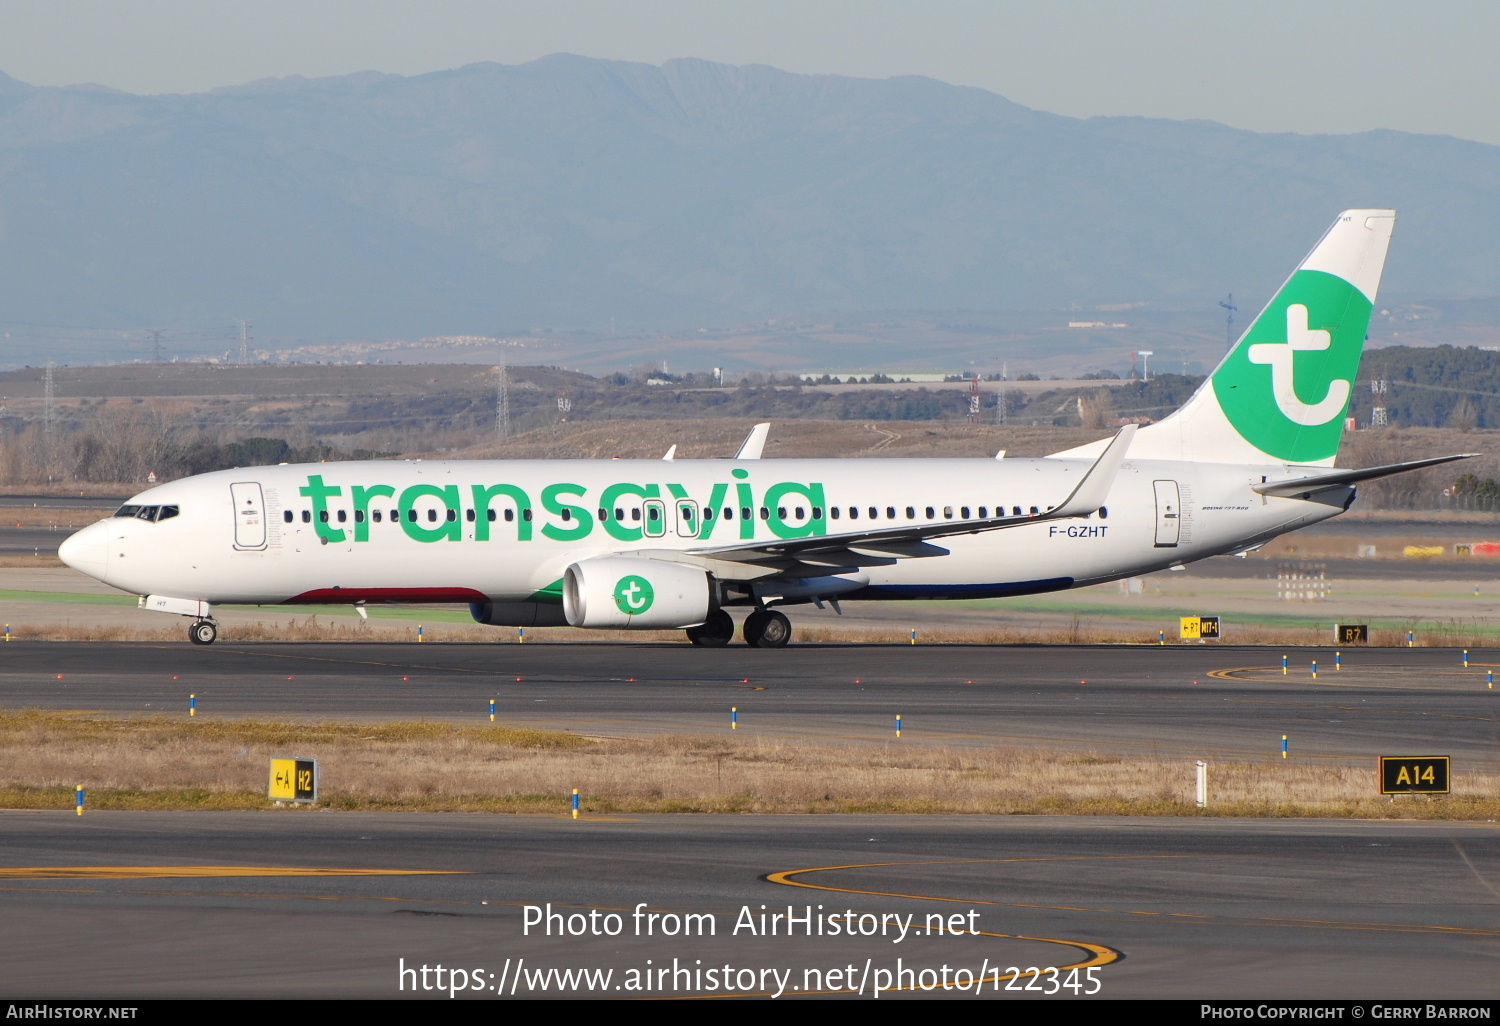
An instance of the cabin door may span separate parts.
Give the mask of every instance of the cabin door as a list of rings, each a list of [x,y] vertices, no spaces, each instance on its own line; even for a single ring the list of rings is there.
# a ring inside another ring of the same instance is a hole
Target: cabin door
[[[1178,482],[1169,480],[1156,480],[1154,484],[1156,516],[1155,547],[1176,547],[1179,542],[1181,526],[1181,513],[1180,494]]]
[[[264,501],[261,485],[256,481],[230,484],[234,509],[234,548],[241,550],[254,550],[265,549],[267,542],[267,533]]]

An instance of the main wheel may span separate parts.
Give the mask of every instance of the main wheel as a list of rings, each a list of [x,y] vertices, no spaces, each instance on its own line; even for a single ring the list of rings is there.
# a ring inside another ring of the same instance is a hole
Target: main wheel
[[[723,647],[731,641],[735,630],[735,625],[730,615],[720,608],[712,612],[704,624],[686,629],[688,640],[695,645],[705,647]]]
[[[764,648],[776,648],[786,646],[790,640],[792,632],[790,621],[784,614],[774,610],[764,610],[751,614],[744,623],[744,633],[747,643],[753,647]]]
[[[217,627],[212,621],[202,620],[191,625],[188,632],[189,640],[195,645],[210,645],[217,639]]]

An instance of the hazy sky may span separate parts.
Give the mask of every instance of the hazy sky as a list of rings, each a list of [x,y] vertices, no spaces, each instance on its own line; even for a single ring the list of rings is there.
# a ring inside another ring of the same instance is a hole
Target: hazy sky
[[[35,85],[97,83],[137,93],[191,92],[268,77],[335,75],[369,69],[413,75],[484,60],[518,64],[556,51],[654,63],[685,55],[736,64],[762,63],[797,72],[876,77],[915,74],[992,90],[1027,106],[1073,116],[1126,115],[1210,119],[1253,130],[1339,133],[1381,128],[1449,134],[1500,145],[1500,5],[1491,0],[1238,0],[1093,0],[737,0],[110,0],[5,0],[0,8],[0,71]]]

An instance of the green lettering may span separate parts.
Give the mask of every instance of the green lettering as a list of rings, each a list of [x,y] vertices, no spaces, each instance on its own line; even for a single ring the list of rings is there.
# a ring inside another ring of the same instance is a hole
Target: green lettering
[[[542,504],[549,512],[560,516],[567,510],[574,524],[569,528],[550,523],[543,526],[542,534],[550,539],[560,541],[577,541],[587,536],[593,528],[593,517],[585,508],[560,502],[558,495],[576,495],[581,498],[586,492],[584,486],[571,483],[560,483],[547,486],[542,491]]]
[[[736,483],[736,489],[740,506],[740,540],[753,540],[755,533],[755,506],[751,486],[747,483]],[[748,508],[749,514],[748,518],[744,514]],[[740,471],[735,470],[736,476],[740,476]]]
[[[646,498],[656,498],[659,494],[659,488],[654,485],[643,486],[631,483],[619,483],[606,487],[601,494],[599,505],[609,513],[604,525],[608,533],[618,540],[632,542],[642,540],[642,530],[638,527],[632,527],[615,516],[615,506],[623,496],[630,495]]]
[[[493,499],[502,495],[510,498],[516,507],[517,541],[528,541],[532,540],[532,523],[525,519],[523,511],[530,508],[531,502],[528,494],[517,486],[506,484],[488,486],[472,485],[476,514],[475,541],[490,541],[491,529],[488,515]]]
[[[712,535],[713,531],[723,512],[722,506],[727,490],[727,484],[719,483],[714,486],[707,504],[700,515],[700,528],[698,538],[707,539]]]
[[[770,517],[768,522],[772,532],[779,538],[794,538],[826,535],[826,520],[813,520],[808,509],[809,518],[803,526],[794,526],[786,522],[778,513],[779,504],[788,495],[799,494],[804,495],[811,507],[821,508],[826,506],[822,484],[804,484],[785,482],[769,487],[763,503],[769,508]]]
[[[408,536],[419,542],[460,541],[462,537],[462,527],[457,514],[460,508],[458,485],[437,486],[428,484],[412,485],[402,491],[398,505],[402,515],[402,526]],[[445,514],[441,522],[435,527],[427,527],[419,520],[414,520],[411,515],[416,500],[425,496],[436,496],[444,502]],[[447,511],[453,511],[451,521],[447,515]]]
[[[328,513],[326,499],[343,495],[341,486],[326,486],[321,475],[308,475],[308,486],[300,489],[300,494],[311,499],[313,508],[313,520],[315,531],[319,537],[331,543],[344,542],[346,534],[344,530],[332,527],[327,521]]]
[[[369,500],[376,497],[394,497],[395,489],[389,485],[377,485],[369,487],[355,485],[350,488],[355,511],[354,541],[359,542],[369,541]]]

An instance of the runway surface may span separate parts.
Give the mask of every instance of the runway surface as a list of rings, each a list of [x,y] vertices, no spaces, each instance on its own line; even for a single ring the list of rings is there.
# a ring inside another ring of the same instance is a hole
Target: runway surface
[[[9,643],[0,653],[0,706],[177,714],[196,693],[200,716],[486,721],[491,698],[505,723],[604,735],[724,732],[736,707],[742,735],[878,738],[888,737],[899,712],[909,743],[1038,744],[1137,753],[1253,758],[1275,755],[1285,733],[1297,758],[1351,763],[1384,754],[1448,753],[1471,768],[1500,768],[1500,691],[1486,688],[1486,672],[1500,669],[1500,652],[1475,649],[1465,670],[1460,652],[1448,649],[1345,649],[1342,670],[1334,670],[1334,650],[1293,650],[1288,675],[1280,673],[1281,651],[1262,648],[1195,646],[1092,647],[809,645],[769,651],[737,647],[710,651],[679,645],[218,644],[204,649],[181,643]]]
[[[1500,998],[1500,827],[1490,823],[1032,817],[700,816],[583,817],[339,813],[294,809],[267,813],[0,812],[0,958],[10,994],[40,997],[446,997],[457,967],[468,997],[606,994],[610,996],[724,994],[727,965],[735,995],[840,991],[933,984],[1021,972],[1014,986],[1098,988],[1103,997]],[[1500,698],[1483,680],[1500,653],[1434,649],[1345,651],[1345,669],[1331,670],[1331,652],[1300,651],[1294,672],[1282,677],[1279,651],[1241,647],[798,646],[779,651],[627,645],[255,644],[9,644],[0,649],[0,706],[181,714],[195,692],[201,716],[484,721],[493,696],[505,722],[616,736],[660,732],[727,733],[729,707],[738,707],[742,735],[885,738],[900,711],[908,744],[1029,744],[1200,757],[1275,758],[1284,733],[1297,760],[1361,764],[1379,754],[1452,754],[1458,769],[1497,768]],[[761,904],[767,913],[811,910],[888,932],[867,936],[759,935]],[[584,935],[526,933],[526,907],[551,905]],[[636,936],[633,909],[659,918],[676,936]],[[713,916],[714,935],[681,935],[686,914]],[[909,931],[939,922],[964,932],[890,934],[907,914]],[[620,915],[620,936],[590,934],[611,911]],[[551,969],[612,972],[564,983]],[[1321,657],[1317,682],[1305,662]]]
[[[647,817],[574,821],[510,816],[413,816],[288,812],[276,814],[0,814],[0,956],[11,996],[425,997],[446,1000],[453,978],[419,970],[462,968],[464,997],[590,994],[589,984],[566,986],[548,970],[609,970],[591,992],[610,996],[724,994],[702,971],[726,967],[736,995],[850,990],[936,983],[945,965],[953,982],[1052,966],[1034,985],[1074,982],[1107,997],[1490,998],[1500,997],[1496,881],[1500,881],[1500,839],[1493,825],[1009,817]],[[812,913],[886,934],[821,936],[760,932],[762,905],[767,913]],[[703,915],[693,936],[680,935],[686,914]],[[543,933],[547,903],[559,915],[550,938]],[[610,927],[607,913],[619,913],[618,936],[589,935]],[[893,915],[914,917],[903,940]],[[1081,1000],[1065,988],[1050,1000]],[[527,934],[527,904],[538,924]]]

